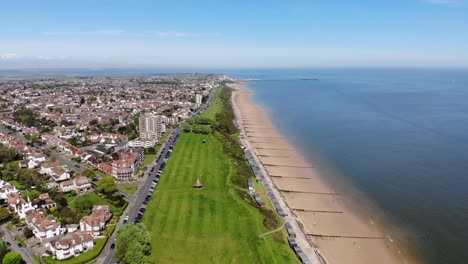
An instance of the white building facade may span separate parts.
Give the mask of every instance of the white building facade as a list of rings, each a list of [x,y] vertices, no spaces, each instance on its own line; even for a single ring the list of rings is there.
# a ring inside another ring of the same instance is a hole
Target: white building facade
[[[157,115],[153,113],[141,113],[139,121],[140,137],[142,140],[146,140],[146,139],[150,140],[155,141],[157,142],[160,136],[161,136],[165,133],[166,129],[166,125],[165,125],[163,117],[159,115]]]

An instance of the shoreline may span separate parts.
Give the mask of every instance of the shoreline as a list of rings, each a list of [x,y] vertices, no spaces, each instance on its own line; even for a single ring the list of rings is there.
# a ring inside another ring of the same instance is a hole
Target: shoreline
[[[289,216],[304,235],[304,240],[300,246],[307,254],[312,263],[320,263],[318,257],[314,256],[316,248],[326,263],[418,263],[400,252],[394,242],[383,230],[386,230],[372,219],[370,214],[364,214],[362,208],[350,206],[349,200],[336,191],[314,166],[305,160],[272,123],[266,111],[255,103],[252,98],[253,92],[247,88],[243,82],[237,82],[228,86],[236,90],[233,94],[233,104],[235,111],[239,116],[238,121],[243,133],[242,138],[261,164],[268,180],[277,192],[289,210]]]

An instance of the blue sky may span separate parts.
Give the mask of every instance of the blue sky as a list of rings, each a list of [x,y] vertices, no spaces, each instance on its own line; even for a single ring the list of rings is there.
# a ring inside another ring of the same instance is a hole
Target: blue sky
[[[370,66],[437,67],[468,67],[468,4],[462,0],[353,0],[265,1],[99,1],[94,0],[68,1],[18,1],[1,2],[0,29],[0,68],[71,67],[170,67],[219,68],[290,67],[366,67]]]

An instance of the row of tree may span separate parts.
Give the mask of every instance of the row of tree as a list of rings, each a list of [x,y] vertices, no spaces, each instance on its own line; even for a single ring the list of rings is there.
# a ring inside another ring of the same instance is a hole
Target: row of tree
[[[128,264],[148,264],[152,263],[146,258],[151,254],[150,235],[146,228],[143,224],[129,224],[124,226],[118,231],[116,239],[116,251],[115,256],[119,263]]]
[[[183,131],[185,132],[199,134],[206,134],[204,135],[211,134],[212,132],[212,130],[210,126],[208,125],[202,125],[194,124],[192,125],[188,124],[184,124],[184,128]]]

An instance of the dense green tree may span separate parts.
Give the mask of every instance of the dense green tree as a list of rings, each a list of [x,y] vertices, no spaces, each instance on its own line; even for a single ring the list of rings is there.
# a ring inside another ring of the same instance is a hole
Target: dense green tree
[[[34,235],[33,231],[31,229],[27,228],[25,228],[23,232],[23,234],[27,239],[33,237]]]
[[[96,119],[91,120],[89,121],[89,125],[92,126],[98,124],[98,120]]]
[[[111,195],[115,192],[117,191],[117,186],[113,177],[103,177],[99,180],[98,185],[98,190],[99,192],[104,194],[107,196]]]
[[[68,202],[66,198],[62,196],[62,197],[59,198],[58,201],[59,204],[64,207],[68,205]]]
[[[148,232],[143,224],[130,224],[124,226],[118,231],[116,239],[116,259],[120,262],[125,264],[129,264],[150,263],[146,258],[151,252],[151,246],[149,240],[150,237]]]
[[[27,188],[30,188],[32,186],[36,186],[40,185],[40,181],[39,174],[36,169],[26,169],[20,171],[20,179],[22,183],[26,185]]]
[[[75,208],[81,213],[86,213],[90,212],[93,206],[93,202],[90,200],[84,197],[81,199],[77,199],[74,204],[75,204]]]
[[[0,223],[2,223],[10,219],[10,214],[8,209],[6,208],[0,208]]]
[[[16,252],[8,252],[4,257],[2,261],[2,264],[21,264],[23,261],[20,254]]]
[[[21,195],[24,197],[30,197],[28,198],[32,200],[30,201],[37,199],[41,193],[37,190],[32,190],[30,191],[25,192]]]
[[[0,161],[4,163],[6,163],[17,160],[20,158],[15,148],[8,148],[2,145],[1,147],[0,145]]]
[[[9,250],[5,242],[1,241],[3,242],[0,242],[0,263],[2,263],[4,257],[9,251]]]
[[[97,176],[95,172],[93,170],[89,169],[87,170],[83,173],[83,177],[84,176],[90,179],[94,180]]]
[[[67,140],[68,142],[69,143],[74,146],[79,146],[80,144],[80,143],[77,137],[71,137]]]
[[[156,152],[154,147],[147,147],[149,148],[145,149],[146,150],[148,154],[155,154]]]
[[[75,210],[67,206],[64,206],[60,211],[60,218],[65,220],[65,222],[66,224],[75,223],[77,222],[77,214]]]

